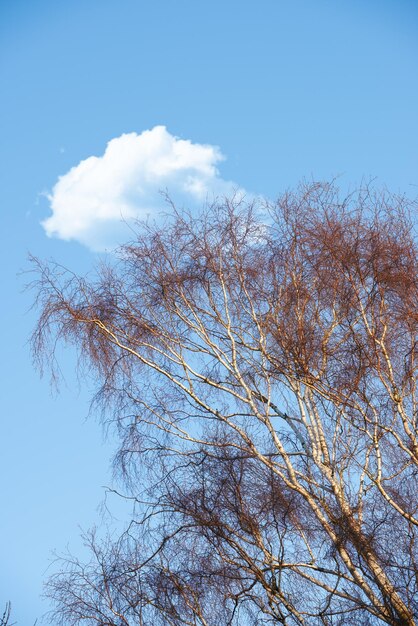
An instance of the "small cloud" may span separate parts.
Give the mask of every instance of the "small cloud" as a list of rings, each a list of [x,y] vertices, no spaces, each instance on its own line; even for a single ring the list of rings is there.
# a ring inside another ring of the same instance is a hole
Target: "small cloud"
[[[92,156],[82,161],[59,179],[48,196],[53,215],[41,222],[47,235],[67,240],[76,240],[91,248],[98,250],[115,245],[126,233],[126,224],[135,219],[158,215],[165,207],[161,191],[166,191],[176,204],[194,209],[217,196],[228,195],[237,190],[237,185],[221,178],[217,166],[225,158],[216,146],[195,143],[172,136],[164,126],[157,126],[140,134],[132,133],[124,134],[109,141],[103,156]]]

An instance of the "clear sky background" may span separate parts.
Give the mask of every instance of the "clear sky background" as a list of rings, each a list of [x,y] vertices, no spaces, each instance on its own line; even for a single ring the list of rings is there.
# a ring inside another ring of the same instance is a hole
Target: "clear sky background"
[[[197,205],[203,196],[239,188],[272,198],[304,177],[322,180],[341,175],[341,185],[357,184],[364,177],[377,177],[377,183],[416,198],[418,191],[418,2],[414,0],[210,0],[0,0],[0,72],[1,306],[0,529],[0,605],[11,599],[18,626],[30,626],[49,606],[39,598],[54,550],[79,549],[79,530],[100,522],[98,507],[104,496],[104,485],[112,484],[110,461],[115,442],[103,440],[101,427],[93,414],[86,422],[93,385],[76,382],[74,355],[63,352],[63,369],[67,381],[57,396],[34,369],[27,343],[36,318],[30,307],[32,295],[23,292],[28,251],[42,258],[53,258],[79,272],[89,269],[117,230],[120,217],[151,215],[159,210],[159,189],[171,189],[183,204]]]

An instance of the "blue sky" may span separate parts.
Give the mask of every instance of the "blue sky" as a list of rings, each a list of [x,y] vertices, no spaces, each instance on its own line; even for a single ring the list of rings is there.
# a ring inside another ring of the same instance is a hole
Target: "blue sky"
[[[415,198],[418,190],[418,3],[405,0],[343,0],[173,1],[111,0],[3,0],[0,4],[0,160],[2,239],[1,253],[2,407],[0,422],[0,490],[3,505],[0,520],[0,604],[11,599],[17,624],[30,624],[49,607],[38,598],[54,550],[79,549],[79,526],[86,528],[101,520],[97,508],[104,496],[103,485],[111,484],[110,460],[115,443],[103,440],[101,428],[93,414],[86,422],[93,383],[76,380],[74,354],[62,351],[62,364],[66,380],[58,395],[51,392],[47,376],[41,380],[33,367],[27,342],[35,320],[30,294],[23,292],[28,251],[42,258],[53,258],[77,271],[88,271],[116,228],[118,204],[126,200],[121,216],[152,214],[159,210],[159,189],[168,187],[183,204],[198,204],[200,195],[237,188],[272,198],[304,177],[325,180],[338,175],[343,186],[357,184],[362,178],[376,177],[378,183]]]

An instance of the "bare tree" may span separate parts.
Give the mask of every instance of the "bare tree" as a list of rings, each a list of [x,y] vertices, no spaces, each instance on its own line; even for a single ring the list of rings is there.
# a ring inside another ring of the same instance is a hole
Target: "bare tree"
[[[4,610],[0,618],[0,626],[13,626],[10,621],[11,615],[11,603],[7,602],[5,606]]]
[[[49,584],[49,593],[56,603],[54,618],[64,624],[118,625],[167,624],[178,625],[269,624],[322,626],[382,624],[413,626],[418,614],[417,530],[418,520],[417,470],[418,458],[417,421],[418,253],[404,199],[364,189],[342,200],[332,184],[312,184],[285,195],[268,211],[225,199],[196,217],[174,211],[163,226],[138,225],[138,239],[120,249],[118,262],[98,269],[97,278],[88,280],[53,265],[38,264],[37,294],[41,312],[34,338],[34,354],[51,364],[57,339],[73,343],[100,383],[98,397],[120,432],[121,446],[115,461],[135,502],[135,512],[125,534],[117,541],[100,542],[88,535],[92,561],[86,565],[70,557]]]

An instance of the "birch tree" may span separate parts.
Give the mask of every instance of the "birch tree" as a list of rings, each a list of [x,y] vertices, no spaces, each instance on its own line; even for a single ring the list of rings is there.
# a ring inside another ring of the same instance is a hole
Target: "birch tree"
[[[93,533],[86,537],[92,557],[88,564],[69,557],[49,583],[48,592],[55,602],[54,620],[67,625],[192,625],[285,624],[289,626],[385,625],[416,625],[418,610],[417,536],[418,516],[417,362],[418,302],[417,247],[406,201],[396,196],[363,189],[343,199],[332,184],[310,184],[284,195],[269,209],[225,199],[194,216],[174,210],[162,225],[139,224],[135,240],[119,249],[117,262],[98,268],[95,278],[86,279],[54,265],[38,263],[37,300],[41,313],[32,346],[39,362],[53,363],[56,341],[72,342],[98,383],[98,397],[118,431],[120,446],[115,460],[134,505],[133,517],[119,540],[97,541]]]

